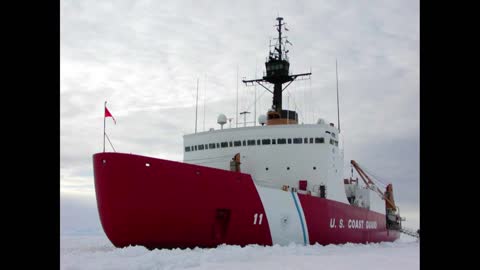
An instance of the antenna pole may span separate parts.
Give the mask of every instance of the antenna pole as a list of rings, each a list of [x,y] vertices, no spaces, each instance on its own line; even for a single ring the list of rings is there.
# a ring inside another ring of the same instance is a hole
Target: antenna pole
[[[255,91],[254,98],[255,96],[254,101],[254,126],[256,126],[256,108],[257,104],[256,106],[257,99],[256,101],[257,97],[256,85],[255,83],[254,90]],[[256,60],[255,71],[255,76],[254,76],[256,79],[257,71],[257,58]]]
[[[104,104],[104,126],[103,141],[103,152],[105,152],[105,139],[106,131],[105,133],[106,120],[105,113],[106,109],[106,105],[107,101],[105,101]]]
[[[196,107],[195,122],[195,133],[197,133],[197,124],[198,108],[198,90],[199,80],[197,77],[197,85],[196,100]]]
[[[237,84],[236,93],[236,126],[238,129],[238,64],[237,66],[237,71],[236,75],[237,75],[236,79],[237,83],[236,86]]]
[[[239,113],[244,115],[244,127],[246,127],[246,114],[251,112],[246,111]]]
[[[337,93],[337,110],[338,124],[339,134],[340,132],[340,125],[339,108],[339,99],[338,82],[338,71],[337,58],[336,61],[336,77]]]
[[[206,103],[206,75],[205,73],[204,80],[204,98],[203,102],[204,104],[203,113],[204,111],[203,116],[203,131],[205,131],[205,119]]]
[[[282,23],[280,22],[284,19],[278,16],[277,18],[278,22],[278,29],[277,29],[279,34],[278,37],[279,42],[279,46],[278,50],[279,48],[278,54],[279,52],[279,60],[282,60],[282,34],[281,29]]]

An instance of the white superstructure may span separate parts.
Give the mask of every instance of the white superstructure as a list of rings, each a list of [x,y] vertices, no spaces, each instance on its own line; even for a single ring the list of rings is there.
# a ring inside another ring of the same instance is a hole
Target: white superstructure
[[[348,203],[343,182],[343,150],[339,148],[338,129],[332,125],[327,124],[323,121],[318,124],[282,125],[273,125],[216,130],[186,135],[184,137],[184,162],[222,169],[230,170],[230,162],[236,154],[240,154],[241,172],[250,174],[257,185],[281,189],[284,185],[299,189],[299,181],[306,180],[307,184],[306,192],[310,192],[315,195],[320,195],[321,186],[325,186],[325,198]]]

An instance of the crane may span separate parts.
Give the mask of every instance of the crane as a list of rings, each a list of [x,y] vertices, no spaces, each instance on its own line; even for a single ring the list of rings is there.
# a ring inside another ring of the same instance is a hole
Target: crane
[[[378,193],[383,200],[385,200],[386,211],[387,221],[387,227],[395,229],[402,230],[401,221],[406,220],[400,216],[400,210],[395,204],[393,196],[393,188],[391,183],[387,185],[385,192],[382,192],[372,180],[359,165],[355,160],[351,160],[351,164],[355,169],[365,183],[368,188]]]
[[[351,160],[351,165],[353,166],[367,186],[369,188],[375,191],[386,201],[386,205],[387,207],[396,211],[397,209],[393,199],[393,191],[392,184],[387,184],[387,188],[385,193],[380,190],[371,179],[363,170],[355,160]]]

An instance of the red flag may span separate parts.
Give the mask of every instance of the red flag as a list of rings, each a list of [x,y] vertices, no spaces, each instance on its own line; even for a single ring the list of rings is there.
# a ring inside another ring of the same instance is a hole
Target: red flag
[[[112,117],[113,120],[116,125],[116,121],[115,119],[109,111],[107,107],[105,105],[105,116],[103,117]]]

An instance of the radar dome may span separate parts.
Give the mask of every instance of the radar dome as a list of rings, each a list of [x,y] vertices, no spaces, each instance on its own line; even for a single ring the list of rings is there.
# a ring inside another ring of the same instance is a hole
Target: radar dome
[[[267,119],[266,115],[260,115],[258,118],[258,122],[263,126],[265,123],[266,125]]]
[[[220,114],[217,119],[217,123],[221,125],[225,124],[227,122],[227,118],[224,114]]]

